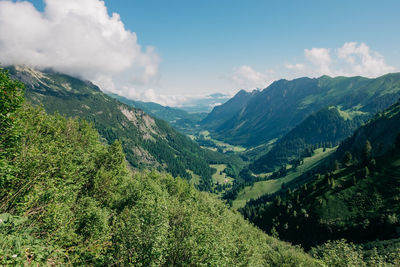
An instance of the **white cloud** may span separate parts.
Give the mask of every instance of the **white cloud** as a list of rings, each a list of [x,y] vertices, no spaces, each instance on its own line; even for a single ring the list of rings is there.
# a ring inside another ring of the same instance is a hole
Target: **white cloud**
[[[382,75],[386,73],[395,71],[395,68],[386,64],[384,60],[384,57],[377,52],[371,51],[369,47],[364,43],[360,43],[358,46],[356,42],[346,42],[342,47],[337,49],[338,58],[342,59],[348,63],[350,68],[350,72],[354,75],[359,75],[371,77],[374,77]]]
[[[23,64],[41,68],[49,68],[72,75],[81,77],[93,81],[105,90],[116,92],[116,90],[126,96],[134,94],[131,88],[144,86],[157,80],[159,62],[160,60],[153,47],[142,48],[138,43],[136,34],[126,29],[118,14],[114,13],[110,16],[103,1],[97,0],[45,0],[46,5],[44,12],[37,11],[32,4],[28,2],[0,1],[0,62],[5,65],[16,64]]]
[[[254,69],[247,65],[243,65],[236,70],[234,72],[232,75],[232,79],[236,86],[238,86],[241,88],[245,89],[264,88],[269,85],[272,81],[273,71],[268,70],[262,73],[263,72],[258,72],[254,70]]]
[[[309,50],[305,48],[304,52],[305,58],[317,67],[316,71],[320,73],[321,74],[325,74],[329,75],[331,74],[330,65],[332,61],[330,54],[330,49],[326,48],[313,48]]]
[[[181,94],[177,95],[173,95],[159,94],[153,89],[152,88],[146,90],[139,94],[138,94],[134,97],[133,98],[141,99],[142,101],[153,102],[166,106],[176,107],[181,106],[185,103],[187,103],[189,100],[197,98],[201,98],[203,96],[185,95]]]
[[[289,64],[285,64],[285,67],[288,69],[298,71],[303,71],[305,68],[304,64],[299,63],[293,64],[287,63]]]
[[[373,51],[364,43],[350,42],[346,42],[342,47],[335,49],[327,48],[319,48],[305,49],[304,52],[305,62],[293,64],[286,64],[285,68],[291,72],[287,75],[291,78],[302,76],[306,76],[317,77],[322,75],[337,76],[354,76],[377,77],[387,73],[396,71],[396,68],[393,67],[386,64],[383,56],[377,52]]]

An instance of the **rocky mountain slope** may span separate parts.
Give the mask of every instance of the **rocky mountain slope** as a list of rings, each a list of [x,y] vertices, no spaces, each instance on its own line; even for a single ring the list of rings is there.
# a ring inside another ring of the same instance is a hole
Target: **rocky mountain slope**
[[[128,161],[134,168],[150,168],[169,171],[172,175],[191,179],[190,171],[201,176],[201,183],[200,188],[205,189],[211,187],[211,171],[207,157],[208,152],[202,149],[187,137],[179,133],[163,121],[150,116],[140,109],[136,109],[122,103],[103,93],[98,87],[87,81],[51,71],[52,70],[41,71],[26,67],[15,66],[8,69],[12,77],[26,84],[26,99],[36,105],[43,105],[49,114],[59,113],[68,117],[78,117],[93,123],[100,134],[108,143],[113,143],[116,139],[120,140]]]

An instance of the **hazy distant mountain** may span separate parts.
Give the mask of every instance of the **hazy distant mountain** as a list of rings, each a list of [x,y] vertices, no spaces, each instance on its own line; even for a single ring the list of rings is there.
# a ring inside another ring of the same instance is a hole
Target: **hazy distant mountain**
[[[301,78],[293,80],[278,80],[263,90],[250,93],[242,91],[223,105],[217,107],[202,121],[202,125],[210,130],[216,138],[235,144],[247,146],[253,146],[268,142],[269,140],[283,136],[310,115],[324,108],[331,106],[338,106],[343,111],[352,115],[353,117],[371,115],[393,104],[400,96],[400,73],[395,74],[388,74],[375,79],[371,79],[360,77],[339,77],[333,78],[326,76],[318,78]]]
[[[192,99],[182,104],[179,108],[184,110],[190,113],[209,113],[215,107],[225,103],[227,101],[232,97],[230,96],[225,94],[219,93],[214,93],[202,98],[198,98]]]
[[[208,189],[211,185],[211,171],[207,159],[207,154],[212,152],[201,149],[197,144],[175,130],[164,121],[151,117],[141,110],[133,108],[116,100],[100,91],[98,87],[89,82],[51,71],[40,71],[25,67],[12,67],[8,69],[12,77],[21,81],[26,84],[25,96],[31,103],[43,105],[47,112],[52,113],[56,112],[69,117],[80,117],[93,123],[103,138],[112,143],[117,139],[121,141],[128,161],[133,167],[163,169],[171,173],[175,176],[190,178],[189,170],[201,176],[203,189]]]

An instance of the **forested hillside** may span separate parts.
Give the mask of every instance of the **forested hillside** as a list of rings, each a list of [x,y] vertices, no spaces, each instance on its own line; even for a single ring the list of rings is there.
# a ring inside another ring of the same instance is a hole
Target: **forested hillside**
[[[272,172],[283,165],[299,162],[302,158],[311,156],[314,149],[322,147],[327,148],[331,148],[337,146],[339,142],[350,136],[353,132],[362,122],[367,116],[357,116],[353,118],[336,107],[329,107],[311,115],[293,129],[278,141],[274,147],[267,153],[251,164],[250,168],[254,173]]]
[[[276,81],[262,91],[250,93],[242,92],[226,103],[214,109],[203,121],[203,126],[209,129],[215,138],[233,144],[249,147],[269,142],[272,139],[281,137],[299,124],[310,115],[330,106],[336,106],[354,118],[358,116],[372,116],[377,112],[393,104],[400,96],[400,74],[388,74],[375,79],[371,79],[360,77],[337,77],[333,78],[326,76],[318,78],[301,78],[289,81],[285,80]]]
[[[250,201],[241,211],[248,219],[267,232],[275,234],[285,240],[300,244],[306,248],[320,244],[330,240],[345,238],[366,247],[379,246],[381,255],[400,255],[400,243],[395,239],[400,238],[400,223],[399,219],[400,209],[399,201],[400,191],[400,101],[384,111],[379,113],[365,125],[361,127],[349,138],[340,145],[337,151],[330,160],[330,164],[324,163],[311,173],[315,178],[301,187],[285,189],[278,193],[270,196],[266,195],[257,199]]]
[[[212,186],[211,176],[213,170],[208,166],[214,155],[210,155],[210,151],[203,150],[197,144],[175,130],[165,122],[151,117],[141,110],[133,108],[114,99],[100,91],[98,87],[89,82],[51,71],[38,71],[29,67],[9,67],[10,75],[26,84],[26,99],[36,105],[43,105],[47,112],[51,114],[58,113],[70,117],[78,117],[93,123],[100,134],[110,145],[116,140],[120,140],[127,159],[132,166],[139,169],[150,168],[167,171],[174,176],[190,179],[192,175],[186,170],[190,170],[201,177],[199,188],[206,190],[210,190]]]
[[[22,97],[21,84],[8,79],[7,75],[0,71],[0,234],[0,265],[13,266],[113,266],[199,266],[324,266],[323,262],[315,260],[297,248],[268,236],[245,221],[238,213],[228,210],[223,203],[207,193],[199,192],[183,180],[173,178],[169,175],[146,171],[133,174],[129,171],[120,142],[105,144],[92,126],[83,120],[68,119],[58,115],[47,115],[42,108],[36,108],[26,104],[21,107]]]

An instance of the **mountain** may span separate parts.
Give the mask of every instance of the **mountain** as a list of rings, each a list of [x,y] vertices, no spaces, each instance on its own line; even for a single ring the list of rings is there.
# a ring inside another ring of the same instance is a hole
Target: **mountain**
[[[302,122],[282,137],[270,151],[256,160],[251,164],[250,168],[254,173],[272,172],[278,167],[288,164],[294,160],[298,160],[307,155],[307,151],[320,147],[333,147],[339,144],[339,142],[350,136],[354,131],[362,122],[367,116],[360,115],[353,118],[349,114],[342,111],[337,107],[329,107],[321,110],[309,116]]]
[[[400,119],[400,99],[396,104],[385,110],[377,113],[367,124],[357,130],[351,137],[347,139],[340,145],[335,154],[337,160],[342,160],[346,152],[350,152],[352,156],[361,161],[367,140],[371,146],[370,157],[379,157],[395,147],[397,138],[399,133]]]
[[[330,106],[337,106],[343,111],[355,115],[372,115],[394,103],[400,96],[400,73],[388,74],[375,79],[371,79],[360,77],[337,77],[333,78],[326,76],[318,78],[301,78],[289,81],[285,80],[276,81],[262,91],[250,93],[240,92],[232,99],[226,103],[215,108],[202,122],[202,126],[208,128],[215,138],[230,143],[249,147],[265,143],[275,138],[280,138],[313,113]]]
[[[366,124],[355,131],[353,135],[344,141],[339,147],[331,160],[336,160],[336,164],[329,164],[323,163],[316,168],[319,172],[313,174],[315,178],[301,187],[288,189],[272,196],[264,196],[258,199],[248,202],[242,211],[245,217],[267,232],[276,231],[282,239],[299,244],[306,248],[332,240],[344,238],[353,242],[360,243],[395,239],[400,237],[400,201],[400,101],[384,111],[379,113]]]
[[[182,109],[165,106],[152,102],[147,102],[131,100],[121,96],[114,94],[109,94],[109,95],[123,103],[136,108],[140,109],[144,111],[148,114],[154,117],[168,122],[176,129],[186,134],[190,134],[194,133],[199,126],[199,122],[204,119],[207,113],[190,113]]]
[[[210,189],[212,182],[211,177],[212,171],[209,164],[207,155],[212,152],[202,149],[187,137],[179,133],[162,120],[156,119],[148,115],[142,110],[133,108],[116,100],[100,91],[98,87],[87,81],[83,81],[73,77],[48,70],[41,71],[26,67],[16,67],[7,68],[12,77],[26,84],[26,99],[36,105],[43,105],[49,114],[59,113],[68,117],[79,117],[93,123],[100,134],[108,143],[112,143],[116,140],[120,140],[128,161],[135,168],[152,168],[165,170],[176,176],[180,176],[188,179],[192,176],[189,171],[202,177],[201,189]]]
[[[202,125],[206,125],[210,128],[216,128],[220,125],[234,118],[232,117],[241,110],[253,96],[257,95],[259,92],[255,90],[251,93],[246,92],[245,90],[240,90],[234,97],[229,100],[224,104],[215,107],[212,111],[207,117],[202,120]]]
[[[266,235],[246,221],[239,214],[228,209],[224,203],[208,193],[198,191],[186,181],[179,178],[175,179],[169,175],[146,171],[132,171],[126,161],[120,142],[116,141],[110,145],[105,144],[91,124],[81,119],[46,114],[43,108],[26,104],[21,107],[22,97],[21,84],[10,80],[7,74],[0,69],[0,139],[0,256],[0,266],[7,266],[224,266],[325,266],[322,262],[313,258],[301,249]],[[49,82],[49,73],[32,73],[41,76],[37,83]],[[64,91],[60,89],[52,92],[58,96]]]

